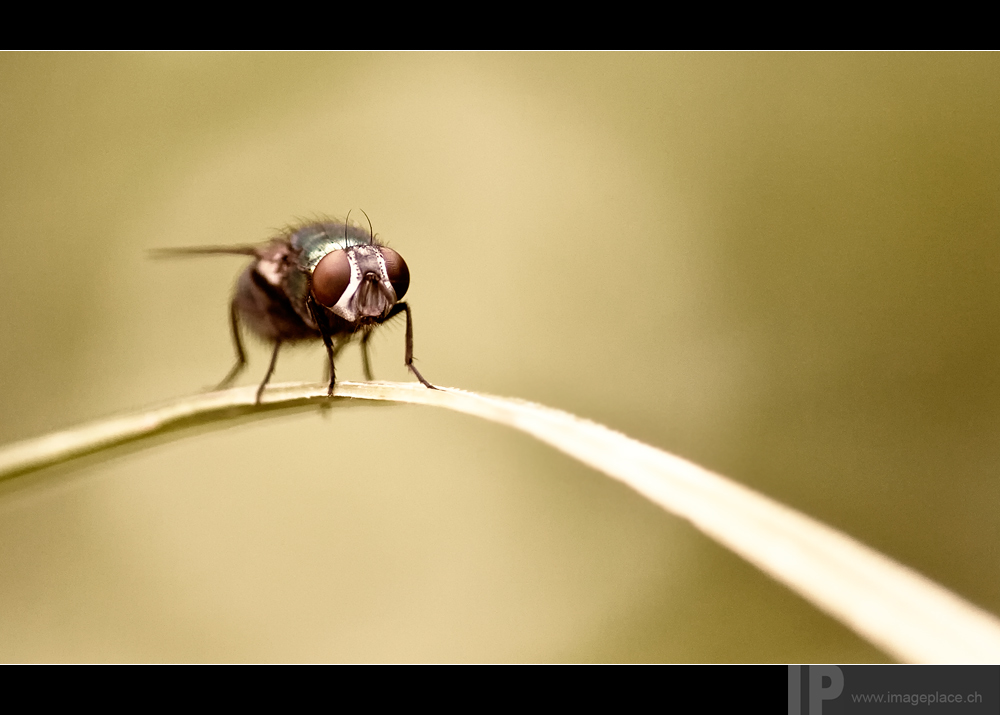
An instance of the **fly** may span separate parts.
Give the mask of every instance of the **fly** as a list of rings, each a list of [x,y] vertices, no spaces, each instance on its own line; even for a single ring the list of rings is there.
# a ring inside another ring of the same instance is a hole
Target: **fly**
[[[160,255],[189,254],[231,254],[252,256],[253,261],[238,278],[230,308],[230,319],[236,362],[216,389],[226,388],[246,366],[247,360],[241,336],[241,323],[274,346],[269,366],[256,394],[257,404],[274,371],[279,350],[283,344],[322,339],[327,351],[330,378],[328,394],[332,396],[335,383],[335,359],[342,348],[359,335],[366,379],[373,380],[367,345],[376,327],[402,313],[406,316],[405,347],[405,365],[425,387],[435,389],[413,365],[413,335],[411,309],[402,299],[407,291],[410,279],[407,264],[396,251],[381,244],[373,234],[347,222],[319,221],[291,227],[269,241],[261,244],[176,248],[157,251]]]

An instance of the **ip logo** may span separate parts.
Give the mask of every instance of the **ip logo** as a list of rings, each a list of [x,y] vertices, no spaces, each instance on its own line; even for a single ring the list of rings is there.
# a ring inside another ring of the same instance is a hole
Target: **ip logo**
[[[841,668],[834,665],[810,665],[805,667],[808,673],[807,688],[808,715],[822,715],[824,701],[837,699],[842,693],[844,688],[844,676]],[[803,701],[802,694],[802,665],[788,665],[788,715],[803,715],[802,710]]]

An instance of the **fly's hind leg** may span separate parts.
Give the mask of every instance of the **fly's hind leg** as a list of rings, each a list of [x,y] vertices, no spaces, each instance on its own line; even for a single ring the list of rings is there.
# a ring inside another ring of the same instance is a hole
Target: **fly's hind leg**
[[[272,375],[275,369],[277,357],[282,343],[280,339],[275,342],[275,346],[272,355],[268,369],[257,391],[256,396],[255,403],[259,405],[264,390]]]
[[[235,300],[231,303],[230,310],[230,319],[233,343],[236,354],[236,362],[223,380],[218,385],[215,389],[220,390],[226,388],[246,366],[247,360],[240,333],[239,317]]]

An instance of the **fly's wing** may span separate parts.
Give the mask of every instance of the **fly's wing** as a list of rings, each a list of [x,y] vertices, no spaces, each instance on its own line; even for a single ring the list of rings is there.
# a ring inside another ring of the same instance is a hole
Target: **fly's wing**
[[[245,255],[260,258],[271,244],[265,243],[263,244],[251,244],[227,246],[202,246],[167,248],[150,249],[149,254],[155,258],[164,258],[200,255]]]
[[[310,288],[309,278],[300,272],[295,259],[296,252],[288,240],[282,237],[263,243],[226,246],[200,246],[154,249],[150,251],[152,257],[160,258],[213,255],[241,255],[256,258],[238,280],[236,299],[244,295],[244,289],[255,296],[261,289],[271,300],[290,301],[299,317],[312,330],[313,324],[306,304]],[[301,287],[295,284],[294,278],[301,278]]]

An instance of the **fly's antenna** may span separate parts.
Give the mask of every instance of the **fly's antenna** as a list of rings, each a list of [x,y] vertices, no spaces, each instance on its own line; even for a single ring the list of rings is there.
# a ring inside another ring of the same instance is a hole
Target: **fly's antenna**
[[[372,224],[370,219],[367,214],[363,209],[359,209],[365,216],[369,224],[370,236],[369,245],[374,245],[374,234]]]

